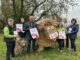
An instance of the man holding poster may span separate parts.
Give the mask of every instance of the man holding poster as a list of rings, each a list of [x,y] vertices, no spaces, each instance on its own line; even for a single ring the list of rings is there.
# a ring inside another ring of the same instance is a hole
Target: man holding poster
[[[36,42],[36,38],[40,37],[39,36],[38,29],[37,30],[37,25],[34,21],[34,17],[32,16],[29,17],[29,22],[26,22],[25,24],[25,28],[24,28],[26,32],[26,36],[27,44],[27,53],[30,53],[31,41],[32,43],[32,51],[34,52],[36,48],[36,44],[35,46]]]

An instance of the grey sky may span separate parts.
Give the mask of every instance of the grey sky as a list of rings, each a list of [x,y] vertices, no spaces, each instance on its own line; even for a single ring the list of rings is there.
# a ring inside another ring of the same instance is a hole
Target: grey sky
[[[68,19],[75,18],[76,18],[80,19],[80,6],[76,7],[74,9],[70,10],[68,16],[67,15]]]
[[[69,20],[73,18],[75,18],[80,19],[80,0],[78,0],[78,6],[76,6],[72,9],[69,8],[69,14],[67,16]]]

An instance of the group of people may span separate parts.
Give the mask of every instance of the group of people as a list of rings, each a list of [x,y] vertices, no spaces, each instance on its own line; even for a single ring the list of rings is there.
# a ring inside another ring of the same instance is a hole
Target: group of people
[[[58,28],[59,26],[58,32],[63,31],[65,31],[66,38],[67,39],[63,38],[57,40],[59,45],[59,49],[62,53],[64,46],[64,40],[66,40],[66,48],[69,49],[69,44],[72,44],[71,45],[71,50],[72,52],[76,52],[76,44],[75,43],[77,38],[77,34],[79,30],[79,24],[77,24],[77,20],[74,18],[70,21],[72,22],[68,22],[67,18],[64,18],[62,23],[60,24],[59,24]],[[69,42],[70,40],[70,43]]]
[[[3,33],[4,31],[4,40],[6,43],[7,48],[6,55],[6,60],[10,60],[10,56],[15,57],[14,48],[15,50],[15,42],[14,38],[16,38],[16,35],[14,35],[15,27],[14,20],[12,18],[8,18],[7,23],[7,24],[4,28]],[[33,28],[37,28],[37,24],[33,21],[35,20],[34,16],[30,16],[29,19],[28,23],[27,21],[26,23],[23,17],[20,18],[20,20],[19,24],[23,24],[23,30],[26,32],[19,31],[18,33],[21,38],[25,38],[27,41],[27,51],[24,53],[29,54],[30,52],[30,48],[32,47],[32,51],[35,52],[36,48],[35,42],[36,44],[36,39],[33,39],[30,33],[29,29]],[[31,45],[32,42],[32,46]]]
[[[30,52],[31,46],[32,48],[32,52],[35,52],[36,50],[36,39],[33,39],[30,33],[30,30],[29,29],[33,28],[37,28],[38,30],[38,25],[36,24],[34,20],[35,20],[34,16],[29,16],[29,21],[26,22],[24,18],[22,17],[20,18],[20,22],[18,23],[23,24],[23,28],[24,32],[20,31],[19,34],[21,38],[25,38],[25,39],[27,42],[27,49],[26,54],[29,54]],[[69,38],[71,42],[71,47],[72,51],[76,51],[76,46],[75,42],[77,37],[77,34],[79,29],[79,25],[77,23],[76,19],[73,18],[71,21],[71,22],[70,26],[68,23],[67,25],[67,19],[64,19],[64,22],[59,24],[58,28],[58,32],[63,31],[65,31],[66,35],[66,48],[69,48]],[[6,43],[7,48],[6,55],[6,60],[11,60],[10,57],[10,56],[15,57],[14,48],[15,50],[15,42],[14,37],[15,39],[16,35],[14,35],[15,27],[14,20],[12,18],[8,18],[7,23],[7,24],[4,28],[3,33],[4,31],[4,40]],[[57,40],[59,45],[59,49],[62,53],[62,51],[64,47],[64,39],[59,39]],[[32,47],[31,45],[32,42]],[[69,31],[70,30],[72,31]]]

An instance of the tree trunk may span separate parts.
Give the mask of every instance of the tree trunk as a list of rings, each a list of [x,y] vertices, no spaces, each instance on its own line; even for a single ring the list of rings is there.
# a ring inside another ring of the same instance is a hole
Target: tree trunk
[[[23,11],[24,5],[23,7],[24,0],[21,0],[21,5],[20,16],[21,18],[23,15]]]
[[[15,0],[12,0],[13,4],[13,15],[15,21],[16,19],[16,9]]]

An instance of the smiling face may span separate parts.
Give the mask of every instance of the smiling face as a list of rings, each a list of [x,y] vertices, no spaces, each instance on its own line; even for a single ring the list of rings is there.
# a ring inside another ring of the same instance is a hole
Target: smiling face
[[[13,26],[14,24],[14,20],[10,18],[8,18],[8,24],[9,26]]]
[[[75,21],[72,21],[72,24],[75,24]]]
[[[59,28],[62,28],[63,26],[63,24],[61,22],[59,25]]]
[[[67,23],[67,20],[64,20],[64,23]]]
[[[23,23],[25,22],[25,21],[23,17],[21,19],[22,24]]]
[[[76,19],[73,18],[71,21],[72,24],[76,24],[77,23]]]
[[[29,19],[30,22],[34,22],[34,18],[35,20],[34,16],[30,16]]]
[[[67,23],[67,18],[64,18],[64,23]]]

